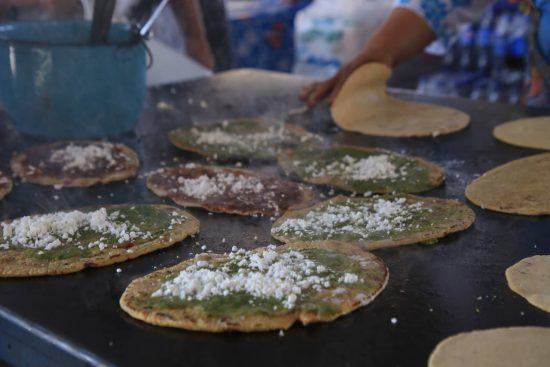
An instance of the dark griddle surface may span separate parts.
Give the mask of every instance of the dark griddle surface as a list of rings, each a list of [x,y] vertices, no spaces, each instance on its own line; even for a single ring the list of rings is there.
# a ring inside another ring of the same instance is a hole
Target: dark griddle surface
[[[244,218],[190,209],[201,221],[201,232],[198,237],[128,262],[60,277],[0,280],[0,321],[21,327],[31,325],[29,331],[53,343],[50,352],[54,358],[65,353],[57,345],[61,342],[89,361],[128,366],[149,365],[258,366],[424,366],[435,343],[452,334],[475,329],[519,325],[550,325],[550,315],[535,308],[507,288],[504,269],[523,258],[537,254],[550,254],[550,217],[526,217],[493,213],[468,204],[476,211],[477,220],[473,228],[442,240],[435,246],[407,246],[375,252],[389,265],[390,279],[387,288],[373,303],[331,323],[292,327],[280,338],[277,332],[246,334],[210,334],[155,327],[130,318],[118,306],[118,299],[129,282],[158,268],[175,264],[200,250],[202,244],[217,252],[227,251],[233,244],[250,247],[271,243],[269,218]],[[197,81],[152,90],[136,133],[118,138],[138,150],[142,163],[141,174],[166,164],[173,165],[175,156],[180,162],[201,161],[200,157],[173,149],[166,138],[167,130],[195,120],[256,115],[283,116],[289,109],[300,105],[295,96],[304,80],[286,75],[246,71],[236,71]],[[432,101],[464,110],[472,116],[472,124],[467,130],[449,136],[421,139],[386,139],[339,132],[331,126],[327,107],[293,119],[309,128],[331,135],[336,142],[381,147],[422,157],[441,165],[447,172],[447,184],[426,195],[463,199],[464,186],[479,174],[505,162],[538,152],[505,145],[492,138],[491,131],[497,123],[535,113],[521,108],[456,99],[427,98],[395,91],[403,98],[421,101]],[[18,183],[11,194],[0,204],[0,219],[94,204],[163,202],[145,189],[143,177],[126,183],[118,183],[86,189],[56,189]],[[12,152],[40,141],[16,135],[4,116],[0,122],[0,169],[6,170]],[[275,165],[251,164],[254,168],[277,173]],[[199,106],[203,99],[208,106]]]

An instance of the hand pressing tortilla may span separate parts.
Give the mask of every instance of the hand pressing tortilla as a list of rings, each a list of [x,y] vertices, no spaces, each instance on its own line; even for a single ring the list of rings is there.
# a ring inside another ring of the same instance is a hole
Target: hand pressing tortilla
[[[402,101],[386,94],[386,83],[391,74],[391,70],[385,65],[376,63],[371,63],[363,66],[354,71],[344,84],[340,92],[332,104],[331,111],[332,116],[337,125],[345,130],[357,132],[368,135],[392,137],[419,137],[434,136],[452,133],[462,130],[469,124],[470,117],[462,112],[451,108],[430,104]]]

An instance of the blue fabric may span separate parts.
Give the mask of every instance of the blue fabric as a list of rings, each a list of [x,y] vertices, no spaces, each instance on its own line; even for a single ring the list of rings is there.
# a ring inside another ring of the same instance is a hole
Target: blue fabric
[[[535,3],[538,8],[540,12],[540,22],[538,32],[538,45],[542,55],[546,61],[550,63],[550,0],[536,0]]]
[[[428,23],[436,35],[446,44],[447,44],[454,31],[449,26],[447,20],[451,12],[452,12],[458,8],[466,8],[472,6],[473,0],[396,0],[397,5],[400,5],[415,9],[420,12],[422,16]]]

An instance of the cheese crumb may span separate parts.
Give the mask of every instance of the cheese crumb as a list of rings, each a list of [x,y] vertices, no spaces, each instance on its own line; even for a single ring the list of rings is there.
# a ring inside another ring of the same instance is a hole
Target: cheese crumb
[[[325,236],[329,238],[340,235],[351,235],[363,238],[369,238],[374,233],[402,232],[410,228],[413,215],[424,210],[422,203],[407,203],[405,198],[386,199],[378,198],[370,202],[358,202],[330,203],[323,207],[317,208],[309,212],[302,218],[288,218],[278,226],[272,228],[272,233],[292,234],[296,236]]]
[[[255,298],[273,298],[279,300],[286,309],[293,309],[303,293],[310,289],[317,291],[330,287],[331,281],[337,280],[331,272],[327,272],[325,267],[317,264],[299,251],[293,250],[278,253],[275,246],[271,245],[261,251],[246,251],[233,246],[228,261],[214,268],[210,262],[205,260],[198,260],[183,270],[174,278],[164,282],[151,296],[156,297],[174,297],[184,300],[205,300],[215,296],[226,296],[230,294],[243,292]],[[359,277],[352,273],[345,273],[344,277],[345,283],[355,283],[359,281]]]
[[[114,167],[118,168],[116,157],[117,155],[114,144],[106,142],[101,142],[83,146],[77,145],[72,143],[61,149],[53,150],[49,158],[50,162],[61,164],[64,171],[90,171],[96,169],[99,165],[104,165],[108,168]]]
[[[343,156],[342,158],[324,165],[324,166],[317,162],[314,162],[307,165],[301,161],[294,161],[298,166],[302,165],[305,173],[312,177],[331,176],[338,176],[350,180],[355,180],[360,181],[378,179],[394,179],[407,174],[406,165],[401,167],[399,171],[388,154],[380,154],[358,159],[347,155]]]
[[[271,154],[279,152],[280,148],[293,142],[313,140],[318,138],[314,134],[308,133],[299,139],[283,124],[275,124],[271,126],[266,130],[258,132],[238,133],[233,132],[226,128],[231,124],[227,122],[216,128],[208,130],[203,130],[199,128],[193,128],[190,130],[193,143],[206,148],[210,146],[215,146],[227,153],[233,153],[252,152],[265,151]],[[234,165],[238,167],[242,166],[242,163],[238,162]]]
[[[142,231],[135,225],[125,220],[118,210],[108,213],[104,207],[94,211],[84,212],[78,210],[67,212],[59,212],[48,214],[22,217],[6,223],[1,223],[2,233],[0,240],[6,242],[0,247],[16,246],[47,251],[65,245],[74,245],[81,246],[79,241],[83,232],[89,231],[103,235],[97,240],[86,244],[88,248],[97,247],[102,250],[108,247],[105,237],[111,237],[110,242],[122,243],[134,240],[138,238],[152,238],[152,234],[147,231]]]

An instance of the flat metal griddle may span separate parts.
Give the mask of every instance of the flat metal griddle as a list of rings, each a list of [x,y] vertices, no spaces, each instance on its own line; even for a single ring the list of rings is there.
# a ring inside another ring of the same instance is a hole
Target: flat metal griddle
[[[0,359],[26,360],[43,365],[99,364],[129,366],[154,365],[185,366],[425,366],[430,352],[441,339],[458,332],[495,327],[526,325],[550,326],[550,315],[532,306],[508,289],[504,276],[505,269],[522,258],[538,254],[550,254],[550,217],[527,217],[489,212],[469,204],[475,211],[478,219],[472,229],[445,238],[435,245],[415,245],[375,251],[391,269],[387,289],[371,304],[333,322],[293,327],[282,337],[276,332],[245,334],[211,334],[156,327],[130,318],[118,307],[118,299],[130,281],[162,267],[173,265],[198,252],[203,244],[215,252],[225,252],[234,244],[249,248],[274,243],[269,234],[270,218],[251,218],[209,213],[196,209],[188,210],[201,220],[201,232],[198,237],[128,262],[58,277],[0,280]],[[191,122],[241,116],[284,117],[289,109],[301,106],[296,97],[299,89],[306,81],[293,76],[255,71],[233,71],[207,79],[151,90],[137,132],[113,140],[125,142],[137,150],[142,163],[141,174],[162,166],[193,161],[202,162],[202,157],[174,149],[165,137],[168,130]],[[339,131],[332,126],[326,106],[290,119],[310,130],[327,134],[336,142],[385,148],[425,158],[442,166],[448,175],[445,185],[424,195],[463,199],[464,186],[481,173],[503,163],[539,152],[505,145],[492,138],[492,127],[499,123],[536,112],[505,105],[427,97],[396,91],[396,95],[409,100],[435,102],[461,109],[472,116],[471,126],[460,133],[434,138],[410,139],[373,138]],[[0,219],[90,205],[117,203],[167,203],[146,190],[143,178],[85,189],[56,189],[17,183],[12,194],[0,203]],[[17,135],[3,116],[0,121],[0,169],[6,170],[12,152],[42,141]],[[253,162],[250,167],[266,172],[278,173],[277,165]],[[14,355],[22,350],[28,351],[26,355]]]

